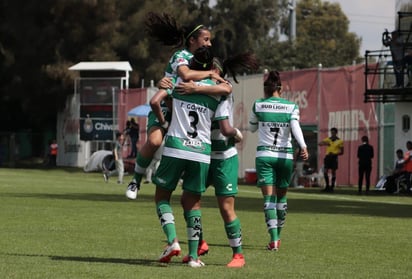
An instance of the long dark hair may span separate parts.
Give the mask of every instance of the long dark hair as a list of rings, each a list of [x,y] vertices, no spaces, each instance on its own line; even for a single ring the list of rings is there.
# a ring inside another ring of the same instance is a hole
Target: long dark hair
[[[274,70],[270,71],[267,77],[264,82],[264,92],[265,96],[272,96],[273,92],[278,91],[280,91],[282,87],[280,76],[278,71],[272,71]]]
[[[197,39],[203,30],[208,30],[208,28],[201,24],[186,26],[179,27],[174,17],[166,13],[158,14],[153,12],[149,12],[146,16],[145,23],[146,32],[152,37],[163,43],[165,45],[169,46],[173,46],[176,48],[181,48],[184,44],[188,49],[189,45],[189,39],[192,37]]]
[[[232,76],[235,82],[238,83],[238,80],[236,79],[236,75],[241,73],[247,70],[257,70],[259,66],[258,60],[255,55],[251,52],[247,52],[235,55],[234,55],[222,61],[220,58],[214,57],[214,67],[218,68],[220,72],[220,76],[225,77],[227,73]]]
[[[189,65],[191,69],[196,70],[209,70],[213,67],[218,69],[221,77],[225,77],[228,72],[231,75],[236,83],[238,83],[236,75],[246,70],[257,70],[259,65],[256,57],[253,53],[249,52],[243,53],[229,57],[228,59],[222,60],[215,56],[214,58],[212,48],[204,46],[197,49],[194,53]]]
[[[214,59],[212,49],[209,47],[204,46],[199,48],[193,53],[193,57],[191,58],[189,68],[195,70],[201,70],[206,71],[211,69],[213,65]]]

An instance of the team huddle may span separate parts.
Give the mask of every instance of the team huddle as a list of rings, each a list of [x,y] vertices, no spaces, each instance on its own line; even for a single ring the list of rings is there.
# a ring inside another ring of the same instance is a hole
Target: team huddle
[[[182,253],[177,235],[173,211],[170,203],[171,195],[182,180],[181,204],[186,222],[188,252],[181,261],[191,267],[201,267],[205,265],[199,258],[210,250],[203,237],[200,198],[209,185],[213,186],[229,244],[232,250],[232,258],[226,267],[235,268],[243,267],[245,263],[242,247],[241,223],[235,211],[235,198],[238,192],[238,156],[235,144],[243,140],[242,132],[233,126],[233,109],[234,99],[231,83],[224,78],[229,73],[237,83],[236,75],[246,70],[257,70],[258,63],[253,53],[246,52],[223,59],[214,56],[211,47],[211,32],[203,25],[178,28],[174,18],[166,14],[149,13],[145,23],[149,35],[169,46],[179,48],[170,59],[165,72],[165,76],[159,83],[159,90],[150,101],[152,111],[149,115],[147,128],[148,134],[147,140],[137,154],[133,179],[128,185],[126,196],[130,199],[136,199],[142,179],[156,152],[162,152],[160,164],[153,178],[153,182],[156,186],[155,199],[157,214],[168,244],[159,257],[160,262],[167,263]],[[293,170],[293,151],[291,136],[293,134],[300,148],[301,155],[304,160],[308,159],[308,153],[299,122],[299,109],[297,105],[280,97],[281,93],[281,82],[278,71],[270,71],[264,82],[264,96],[255,101],[250,115],[249,130],[253,132],[258,131],[259,138],[256,155],[257,185],[261,189],[264,200],[264,213],[270,240],[267,246],[268,250],[277,251],[280,245],[280,233],[286,219],[287,198],[286,194]]]

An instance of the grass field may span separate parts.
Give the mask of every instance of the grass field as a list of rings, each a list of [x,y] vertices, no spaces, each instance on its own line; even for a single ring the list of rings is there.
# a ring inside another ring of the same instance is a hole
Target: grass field
[[[255,186],[241,185],[237,203],[237,213],[241,220],[246,266],[241,269],[229,269],[225,267],[231,256],[221,219],[216,204],[212,189],[208,190],[202,201],[204,234],[210,248],[209,254],[201,258],[207,266],[199,269],[192,269],[180,263],[181,258],[175,258],[171,264],[161,264],[156,261],[165,244],[165,239],[155,212],[153,198],[154,188],[153,184],[143,184],[137,201],[129,201],[124,197],[125,185],[117,185],[114,178],[106,185],[100,173],[84,173],[78,169],[33,170],[27,169],[0,169],[0,278],[255,278],[412,278],[412,196],[390,195],[379,193],[366,196],[357,196],[355,188],[339,188],[335,194],[322,194],[318,188],[290,189],[288,196],[289,209],[285,228],[282,234],[282,246],[278,252],[270,252],[264,249],[269,239],[266,231],[262,209],[263,203],[259,190]],[[172,200],[178,232],[184,255],[187,251],[185,227],[179,201],[179,189]]]

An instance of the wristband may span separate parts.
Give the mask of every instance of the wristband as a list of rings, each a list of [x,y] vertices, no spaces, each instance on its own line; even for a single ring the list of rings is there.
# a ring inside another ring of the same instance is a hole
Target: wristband
[[[235,136],[234,137],[236,142],[238,142],[242,141],[243,137],[243,136],[239,129],[235,128],[234,128],[236,132]]]
[[[165,129],[165,130],[168,129],[169,125],[169,123],[170,122],[166,121],[162,124],[161,123],[161,127]]]

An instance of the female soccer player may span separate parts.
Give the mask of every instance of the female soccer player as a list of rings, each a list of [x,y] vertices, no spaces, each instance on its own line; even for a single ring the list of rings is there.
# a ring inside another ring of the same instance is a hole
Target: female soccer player
[[[174,217],[170,203],[171,196],[176,187],[179,180],[183,178],[181,202],[184,212],[187,229],[189,252],[187,264],[191,267],[201,267],[205,264],[198,259],[198,250],[201,231],[201,217],[200,202],[201,194],[206,190],[206,180],[209,168],[211,148],[211,129],[212,121],[219,109],[221,97],[195,94],[191,95],[182,95],[173,90],[173,106],[171,123],[168,130],[161,162],[153,180],[156,186],[155,201],[159,219],[166,236],[168,244],[158,260],[162,262],[169,262],[173,256],[179,255],[181,251],[176,232]],[[192,68],[202,69],[204,65],[208,65],[205,70],[211,67],[212,59],[211,55],[207,55],[209,48],[200,48],[192,61]],[[215,84],[211,79],[199,81],[199,86],[207,86],[209,90],[221,94],[230,93],[231,87],[226,83]],[[237,136],[240,131],[233,129],[232,136]]]
[[[254,102],[250,116],[249,123],[249,130],[253,132],[258,131],[258,143],[256,156],[257,186],[260,187],[264,200],[264,211],[266,223],[270,239],[267,249],[277,251],[280,246],[280,233],[285,223],[287,204],[287,191],[293,169],[293,153],[291,139],[292,132],[300,148],[300,155],[303,160],[308,160],[308,154],[307,148],[299,122],[299,109],[296,104],[281,97],[281,91],[282,87],[280,77],[278,71],[270,71],[264,82],[264,98],[259,99]]]
[[[234,102],[233,93],[224,98],[220,108],[216,113],[216,117],[212,124],[212,144],[211,163],[209,169],[207,185],[214,185],[215,193],[226,233],[233,254],[232,259],[226,266],[236,268],[245,266],[245,261],[242,249],[241,223],[235,212],[235,197],[238,192],[238,157],[235,145],[235,138],[226,135],[233,135],[232,131],[237,129],[233,127],[233,108]],[[219,58],[214,58],[213,68],[223,79],[228,71],[230,72],[235,81],[237,72],[243,72],[247,69],[257,70],[258,64],[255,56],[251,53],[243,53],[226,59],[222,62]],[[206,86],[199,86],[192,82],[182,82],[176,85],[175,90],[183,94],[200,93],[206,94],[211,90]],[[240,131],[236,131],[238,140],[242,138]],[[188,262],[188,257],[183,257],[183,262]],[[202,232],[201,237],[204,237]]]
[[[167,66],[165,73],[165,77],[175,80],[178,76],[183,80],[201,80],[205,78],[212,77],[222,82],[225,80],[213,71],[199,71],[191,70],[188,65],[190,60],[193,56],[193,52],[197,49],[204,46],[211,47],[211,33],[204,25],[200,25],[184,27],[178,27],[174,18],[167,14],[158,14],[151,12],[147,16],[145,23],[148,34],[168,46],[173,46],[180,49],[173,54]],[[130,199],[136,199],[142,178],[151,162],[155,153],[161,145],[170,120],[170,112],[166,105],[156,106],[163,101],[162,97],[166,97],[168,93],[164,92],[164,94],[158,95],[156,99],[150,101],[153,110],[157,110],[165,116],[161,122],[156,118],[154,114],[149,114],[149,119],[147,128],[148,134],[147,140],[137,154],[133,179],[129,184],[125,195]],[[173,88],[173,82],[164,78],[159,84],[162,91]]]

